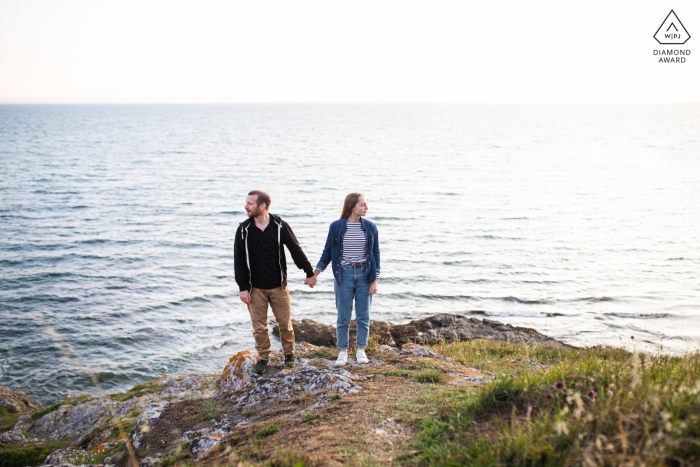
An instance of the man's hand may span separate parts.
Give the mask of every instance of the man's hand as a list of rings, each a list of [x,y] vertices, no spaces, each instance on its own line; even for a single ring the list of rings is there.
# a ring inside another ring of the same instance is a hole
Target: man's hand
[[[369,290],[369,294],[370,296],[376,294],[378,290],[378,279],[377,279],[370,284]]]
[[[251,298],[250,293],[247,291],[241,291],[240,294],[240,300],[247,305],[250,304]]]

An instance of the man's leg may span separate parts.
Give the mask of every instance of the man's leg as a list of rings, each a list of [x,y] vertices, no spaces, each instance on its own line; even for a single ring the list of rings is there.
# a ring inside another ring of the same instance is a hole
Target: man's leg
[[[334,285],[337,313],[337,324],[336,328],[337,340],[337,348],[343,350],[348,349],[349,331],[349,326],[352,314],[353,300],[353,279],[352,268],[346,268],[341,275],[341,284],[334,280]]]
[[[271,347],[268,330],[267,321],[268,295],[268,290],[253,288],[251,294],[251,300],[248,306],[253,328],[253,334],[255,341],[256,350],[261,360],[268,360]]]
[[[370,319],[369,315],[372,298],[369,294],[369,289],[364,272],[364,268],[358,268],[355,278],[355,287],[354,291],[356,320],[357,324],[357,332],[356,336],[358,349],[363,349],[367,347],[369,331]]]
[[[290,297],[288,289],[283,290],[282,287],[269,290],[269,299],[272,311],[279,325],[280,337],[283,349],[285,355],[293,355],[295,338],[291,320],[291,314]]]

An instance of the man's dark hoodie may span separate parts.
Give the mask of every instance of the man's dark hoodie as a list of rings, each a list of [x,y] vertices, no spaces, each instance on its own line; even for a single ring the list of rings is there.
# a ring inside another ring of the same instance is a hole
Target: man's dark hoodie
[[[313,269],[290,226],[278,216],[270,214],[270,222],[275,229],[278,242],[279,259],[281,271],[281,283],[284,290],[287,285],[287,276],[286,257],[283,245],[286,245],[297,267],[304,270],[307,278],[313,276]],[[234,245],[234,262],[235,278],[240,290],[252,292],[252,283],[249,263],[250,259],[248,245],[249,228],[254,228],[255,219],[251,217],[240,224],[237,230]]]

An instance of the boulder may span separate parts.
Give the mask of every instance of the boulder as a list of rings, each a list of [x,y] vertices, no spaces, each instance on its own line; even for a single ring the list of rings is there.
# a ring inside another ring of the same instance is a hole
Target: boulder
[[[310,319],[296,320],[292,319],[292,324],[297,342],[306,342],[320,346],[334,346],[336,342],[336,334],[335,327],[317,322]],[[279,325],[274,322],[272,332],[274,336],[279,336]]]
[[[216,381],[217,391],[217,395],[225,394],[249,387],[253,385],[253,379],[255,376],[254,367],[257,361],[257,353],[249,351],[241,351],[231,357],[221,376]]]
[[[533,329],[514,326],[491,320],[443,313],[402,324],[392,324],[380,321],[370,321],[370,335],[379,335],[379,343],[397,347],[412,343],[428,345],[443,341],[449,342],[482,339],[501,342],[520,343],[550,347],[572,348],[570,346],[540,333]],[[305,319],[301,321],[292,320],[296,340],[324,346],[335,345],[335,327],[319,323],[309,319]],[[352,320],[349,331],[351,343],[355,341],[356,323]],[[278,327],[274,326],[272,333],[278,335]]]
[[[481,339],[499,342],[518,343],[551,347],[573,348],[562,342],[544,335],[531,328],[519,327],[501,323],[496,321],[442,313],[401,325],[393,325],[391,332],[397,344],[401,346],[408,343],[432,344],[442,341],[451,342]]]
[[[9,387],[4,386],[0,386],[0,405],[19,413],[28,414],[41,410],[42,406],[21,390],[12,391]]]
[[[13,430],[0,434],[0,443],[5,444],[16,444],[23,443],[26,438],[23,433],[19,430]]]
[[[76,438],[95,425],[96,422],[109,410],[115,408],[118,404],[112,400],[95,398],[83,403],[74,406],[69,404],[61,406],[58,410],[50,413],[39,419],[29,433],[32,436],[54,440]]]

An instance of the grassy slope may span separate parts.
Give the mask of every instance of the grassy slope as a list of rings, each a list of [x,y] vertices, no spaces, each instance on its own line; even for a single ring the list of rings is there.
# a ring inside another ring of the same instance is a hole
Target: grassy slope
[[[465,391],[457,389],[444,391],[434,413],[420,421],[420,433],[415,445],[420,454],[402,459],[408,464],[432,465],[525,466],[604,465],[697,465],[700,461],[700,359],[697,354],[680,357],[655,357],[613,349],[562,350],[482,341],[437,345],[434,350],[471,366],[504,374],[495,383]],[[517,361],[517,359],[535,361],[549,365],[543,370]]]

